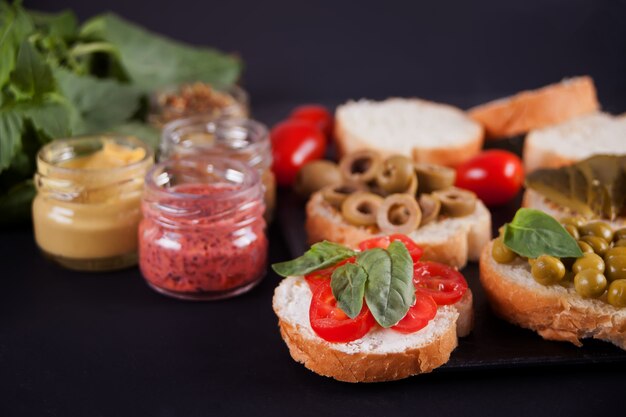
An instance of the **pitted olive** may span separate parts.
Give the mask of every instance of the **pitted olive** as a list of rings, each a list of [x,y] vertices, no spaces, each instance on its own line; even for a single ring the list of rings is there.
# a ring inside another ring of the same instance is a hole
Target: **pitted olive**
[[[382,168],[382,159],[375,151],[366,150],[351,153],[344,156],[341,160],[339,166],[342,175],[345,180],[350,183],[367,183],[374,180]]]
[[[406,157],[399,155],[388,157],[382,164],[382,168],[378,173],[376,177],[376,182],[381,189],[388,193],[394,193],[405,192],[409,185],[414,174],[413,161]]]
[[[334,208],[340,209],[342,204],[348,196],[355,193],[359,191],[363,191],[363,187],[357,185],[351,184],[340,184],[338,185],[331,185],[323,188],[321,191],[322,196],[326,202],[330,203]]]
[[[383,233],[398,233],[407,234],[417,229],[421,222],[422,214],[420,207],[414,197],[407,194],[393,194],[385,198],[377,213],[377,222],[378,226]]]
[[[438,216],[441,209],[441,202],[437,198],[430,194],[420,194],[418,201],[422,214],[422,218],[420,224],[422,226],[436,220]]]
[[[469,191],[460,189],[455,187],[450,187],[446,189],[434,192],[433,194],[441,203],[441,213],[453,217],[460,217],[468,215],[474,212],[476,205],[477,198],[475,194]]]
[[[298,172],[295,179],[294,189],[299,196],[306,198],[313,193],[329,185],[340,184],[342,180],[338,165],[333,162],[325,160],[317,160],[305,164]]]
[[[357,192],[350,195],[342,202],[341,211],[344,218],[347,221],[351,224],[357,226],[370,226],[376,224],[377,214],[383,202],[383,198],[377,195],[367,192]]]
[[[419,187],[419,193],[430,193],[434,191],[442,190],[453,186],[457,172],[454,169],[438,165],[423,163],[415,163],[414,166],[417,176]]]

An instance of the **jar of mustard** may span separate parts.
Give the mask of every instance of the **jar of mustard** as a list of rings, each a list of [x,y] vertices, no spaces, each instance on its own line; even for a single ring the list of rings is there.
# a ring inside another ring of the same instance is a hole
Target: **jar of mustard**
[[[266,209],[265,218],[269,221],[272,217],[275,206],[276,194],[276,183],[274,175],[271,169],[272,162],[271,145],[268,130],[262,123],[250,119],[234,118],[222,118],[216,119],[206,115],[177,120],[167,124],[164,128],[162,134],[160,160],[200,155],[230,158],[242,161],[259,172],[264,189],[264,197]]]
[[[36,243],[45,255],[67,268],[79,270],[98,271],[120,269],[136,264],[138,243],[137,234],[141,213],[140,209],[144,178],[154,159],[153,152],[144,142],[131,137],[103,136],[55,140],[42,148],[37,157],[37,171],[35,178],[37,193],[33,203],[33,222]]]

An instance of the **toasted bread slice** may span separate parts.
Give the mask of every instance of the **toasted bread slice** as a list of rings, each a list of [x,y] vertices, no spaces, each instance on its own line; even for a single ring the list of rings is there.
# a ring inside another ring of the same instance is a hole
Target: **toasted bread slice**
[[[369,100],[351,101],[337,108],[335,119],[335,136],[339,154],[344,155],[358,150],[371,149],[378,151],[383,157],[399,154],[412,157],[415,161],[450,166],[456,166],[477,154],[483,146],[483,130],[480,124],[472,120],[462,111],[452,106],[416,99],[391,98],[383,101],[373,101]]]
[[[449,218],[431,223],[421,227],[409,235],[414,241],[424,249],[423,260],[430,260],[461,268],[465,266],[468,260],[477,261],[483,248],[491,238],[491,214],[482,202],[478,201],[474,213],[467,216],[456,218]],[[336,242],[355,248],[362,241],[382,234],[375,228],[354,226],[345,221],[338,211],[324,200],[320,192],[312,194],[306,206],[307,217],[305,226],[310,244],[325,240]]]
[[[483,251],[480,261],[480,280],[494,312],[503,318],[522,327],[534,330],[545,339],[570,342],[578,346],[582,345],[581,339],[594,338],[610,342],[626,350],[626,309],[617,309],[606,302],[606,298],[600,299],[585,299],[578,295],[572,285],[568,287],[557,285],[545,286],[536,282],[531,276],[529,262],[518,260],[510,264],[498,264],[491,255],[492,242]]]
[[[424,328],[412,334],[402,334],[389,329],[375,328],[361,339],[347,343],[330,343],[317,336],[311,328],[309,320],[309,310],[312,294],[306,281],[301,277],[288,277],[281,282],[275,291],[273,299],[273,309],[278,317],[281,334],[289,349],[291,356],[313,372],[345,382],[376,382],[396,380],[431,371],[447,362],[458,341],[457,333],[468,334],[473,320],[472,295],[469,289],[466,294],[456,305],[439,307],[436,317]],[[457,325],[461,326],[457,331]]]
[[[582,76],[568,79],[536,90],[521,92],[513,96],[493,101],[471,108],[468,112],[471,117],[484,126],[487,138],[493,139],[502,138],[518,135],[536,129],[566,121],[574,117],[597,111],[599,106],[593,79],[587,76]]]

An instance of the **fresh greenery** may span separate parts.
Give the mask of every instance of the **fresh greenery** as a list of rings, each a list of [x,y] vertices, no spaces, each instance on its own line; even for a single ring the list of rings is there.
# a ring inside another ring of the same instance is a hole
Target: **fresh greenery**
[[[159,134],[145,124],[147,96],[156,89],[185,82],[202,81],[221,87],[229,86],[239,78],[242,67],[239,59],[212,49],[187,46],[148,31],[112,14],[97,15],[81,26],[72,11],[50,14],[24,10],[19,0],[11,4],[4,0],[0,0],[0,226],[29,217],[31,203],[34,192],[32,179],[37,151],[44,144],[55,138],[106,132],[134,134],[156,146]]]
[[[506,224],[504,235],[504,244],[518,255],[530,258],[536,258],[542,255],[548,255],[558,257],[579,257],[583,255],[576,241],[557,220],[542,211],[526,208],[522,208],[518,210],[511,223]]]
[[[335,265],[339,262],[356,255],[355,263],[347,263],[336,268],[331,275],[331,288],[339,306],[351,319],[359,314],[365,301],[376,321],[383,327],[388,328],[398,323],[406,314],[415,301],[415,289],[413,281],[413,261],[404,243],[397,241],[392,242],[387,249],[375,248],[358,253],[341,245],[324,241],[314,245],[302,256],[293,260],[272,265],[273,269],[281,276],[304,275]]]

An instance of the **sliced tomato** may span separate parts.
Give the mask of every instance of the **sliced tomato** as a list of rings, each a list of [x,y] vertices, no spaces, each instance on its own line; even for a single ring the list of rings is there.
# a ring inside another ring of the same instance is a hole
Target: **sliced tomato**
[[[416,290],[416,301],[414,305],[410,307],[405,317],[397,324],[391,327],[395,331],[406,334],[415,332],[425,327],[437,314],[437,304],[430,295]]]
[[[423,249],[416,244],[411,238],[403,234],[393,234],[391,235],[378,237],[362,241],[359,245],[359,249],[363,251],[374,248],[379,248],[386,249],[392,241],[400,241],[404,243],[414,263],[419,261],[423,253]]]
[[[467,290],[468,285],[463,275],[453,268],[449,266],[435,262],[419,262],[414,265],[414,275],[413,280],[417,291],[431,296],[438,305],[448,305],[453,304],[460,300]]]
[[[375,324],[375,320],[365,302],[358,316],[353,319],[349,318],[337,305],[337,301],[333,295],[329,280],[324,280],[317,287],[313,295],[309,311],[310,323],[312,328],[318,336],[327,341],[335,343],[344,343],[356,340],[366,335]]]
[[[319,284],[325,281],[329,281],[335,269],[344,264],[349,263],[354,263],[357,257],[351,257],[344,260],[331,267],[312,272],[304,277],[308,284],[312,292],[314,292]]]

